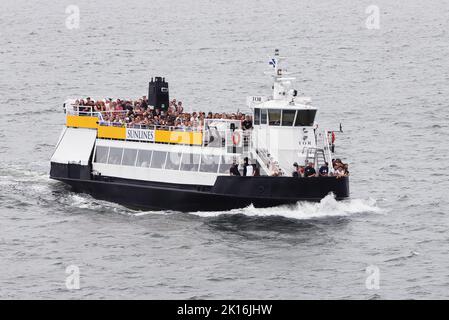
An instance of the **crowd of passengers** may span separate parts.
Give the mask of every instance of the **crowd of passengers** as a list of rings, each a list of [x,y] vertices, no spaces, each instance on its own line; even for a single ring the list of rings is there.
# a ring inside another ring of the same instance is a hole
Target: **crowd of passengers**
[[[182,102],[175,99],[170,101],[167,110],[164,110],[148,105],[148,97],[144,96],[136,100],[106,99],[93,101],[90,97],[84,99],[76,100],[75,105],[77,105],[80,112],[101,112],[103,119],[102,124],[106,124],[115,126],[140,127],[149,127],[153,126],[164,127],[172,127],[176,129],[187,130],[201,130],[204,126],[204,119],[224,119],[241,121],[243,130],[253,129],[252,117],[241,112],[234,113],[190,112],[185,112]]]
[[[296,161],[293,165],[295,169],[292,173],[293,177],[306,177],[304,178],[313,177],[319,177],[332,176],[341,177],[349,175],[348,167],[348,163],[344,163],[339,159],[333,159],[332,164],[334,171],[333,173],[329,171],[329,166],[327,162],[319,168],[318,173],[316,171],[314,167],[314,163],[310,162],[305,166],[300,166]]]
[[[300,166],[296,161],[293,165],[295,169],[292,174],[293,177],[302,178],[336,176],[337,178],[349,175],[348,167],[348,163],[344,163],[339,159],[333,159],[332,162],[334,172],[329,172],[329,167],[327,162],[320,167],[317,173],[313,162],[308,162],[307,166]],[[249,160],[246,156],[241,164],[234,161],[229,170],[230,175],[235,176],[260,176],[260,168],[255,164],[249,163]],[[276,165],[272,165],[270,169],[270,176],[282,176],[283,172]]]

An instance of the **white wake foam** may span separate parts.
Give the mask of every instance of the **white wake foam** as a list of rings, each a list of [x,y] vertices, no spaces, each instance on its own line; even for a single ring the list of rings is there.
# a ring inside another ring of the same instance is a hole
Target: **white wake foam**
[[[25,168],[20,165],[15,165],[7,164],[4,168],[0,169],[0,181],[8,183],[20,183],[24,182],[29,183],[51,183],[53,180],[50,179],[48,173],[39,172],[28,168]]]
[[[195,215],[201,217],[216,217],[222,215],[234,215],[241,214],[251,217],[268,217],[277,216],[292,219],[304,220],[328,217],[350,216],[350,215],[366,213],[385,213],[385,210],[377,206],[376,200],[371,198],[367,199],[352,199],[341,201],[337,201],[334,196],[330,194],[317,203],[311,202],[299,202],[294,205],[285,205],[269,208],[256,208],[252,205],[242,209],[235,209],[228,211],[206,211],[190,212],[189,214]],[[95,199],[88,195],[70,193],[64,202],[70,205],[81,209],[96,210],[136,216],[136,217],[148,215],[165,215],[178,214],[178,212],[170,211],[140,211],[124,207],[119,204],[109,202]]]
[[[134,211],[125,207],[115,203],[96,199],[91,196],[87,194],[69,192],[65,197],[60,201],[69,206],[81,209],[85,209],[95,211],[100,211],[113,212],[123,214],[129,214]]]
[[[346,216],[363,213],[382,213],[385,211],[378,207],[375,200],[371,198],[367,199],[352,199],[341,201],[337,201],[334,196],[331,194],[323,198],[319,203],[307,202],[299,202],[294,205],[285,205],[269,208],[256,208],[252,205],[249,206],[243,209],[235,209],[230,211],[202,212],[193,212],[190,213],[202,217],[214,217],[222,215],[237,214],[242,214],[248,216],[260,217],[279,216],[291,219],[295,219],[302,220],[338,216]]]

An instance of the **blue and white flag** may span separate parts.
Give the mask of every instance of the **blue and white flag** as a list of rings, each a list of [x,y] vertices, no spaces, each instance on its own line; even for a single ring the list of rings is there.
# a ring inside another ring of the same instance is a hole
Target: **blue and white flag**
[[[269,64],[273,66],[274,69],[276,66],[276,61],[273,57],[269,62]]]

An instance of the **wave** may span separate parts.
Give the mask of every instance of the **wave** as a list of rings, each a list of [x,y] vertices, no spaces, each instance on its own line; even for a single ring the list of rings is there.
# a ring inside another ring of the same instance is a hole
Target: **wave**
[[[222,215],[243,215],[251,217],[271,217],[275,216],[299,220],[306,220],[329,217],[338,217],[347,216],[364,213],[385,213],[383,209],[377,206],[376,200],[371,198],[367,199],[352,199],[340,201],[336,201],[334,194],[329,194],[318,203],[301,201],[293,205],[285,205],[268,208],[256,208],[252,205],[242,209],[236,209],[225,212],[220,211],[212,212],[191,212],[190,214],[202,217],[216,217]]]
[[[385,262],[388,262],[403,261],[420,255],[420,253],[415,251],[410,251],[408,254],[400,256],[385,260]]]
[[[137,211],[130,209],[118,204],[111,202],[96,199],[91,196],[87,194],[81,193],[75,193],[66,189],[66,194],[60,196],[57,200],[61,204],[67,208],[78,209],[93,211],[97,213],[111,213],[127,215],[134,215]]]
[[[0,181],[6,184],[17,183],[51,183],[53,180],[50,179],[48,173],[37,172],[30,170],[17,171],[13,170],[9,170],[8,172],[0,172]]]

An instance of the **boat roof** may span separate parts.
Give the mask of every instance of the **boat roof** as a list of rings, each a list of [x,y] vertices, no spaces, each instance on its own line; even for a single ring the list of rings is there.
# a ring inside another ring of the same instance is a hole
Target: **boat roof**
[[[310,98],[305,97],[297,101],[299,99],[294,99],[292,104],[292,101],[282,100],[268,100],[264,102],[257,104],[254,105],[253,108],[259,108],[280,109],[293,109],[291,110],[306,109],[316,110],[318,109],[314,107],[309,104]]]

